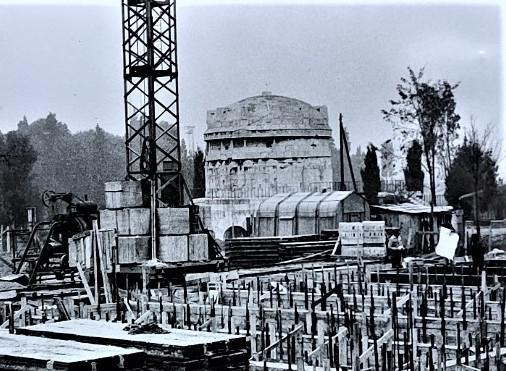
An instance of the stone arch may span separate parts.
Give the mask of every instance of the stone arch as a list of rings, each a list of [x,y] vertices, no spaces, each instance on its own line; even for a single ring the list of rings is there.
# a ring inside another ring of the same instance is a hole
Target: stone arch
[[[237,238],[238,237],[247,237],[248,235],[247,231],[241,226],[236,226],[230,226],[224,233],[224,240],[233,238],[231,237],[233,236]],[[234,232],[232,235],[232,231]]]

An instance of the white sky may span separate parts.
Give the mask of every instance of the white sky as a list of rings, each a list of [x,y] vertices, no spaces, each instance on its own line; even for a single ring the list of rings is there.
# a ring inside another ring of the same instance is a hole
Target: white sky
[[[224,106],[246,97],[259,94],[263,90],[300,99],[315,105],[328,105],[330,125],[335,128],[339,112],[343,113],[345,124],[349,127],[353,147],[371,142],[378,144],[391,134],[388,124],[383,122],[380,110],[387,107],[389,99],[395,98],[395,86],[408,66],[418,68],[425,65],[427,77],[462,83],[456,92],[457,109],[465,126],[471,113],[482,126],[492,121],[498,128],[498,138],[503,138],[503,126],[506,115],[503,99],[503,78],[506,74],[503,55],[505,26],[501,28],[505,7],[498,7],[499,1],[444,1],[410,1],[408,6],[401,2],[334,0],[306,1],[284,0],[178,0],[178,20],[181,124],[196,126],[195,135],[198,144],[205,128],[206,110]],[[121,0],[0,0],[0,131],[15,129],[17,122],[26,114],[30,122],[53,111],[73,132],[93,127],[97,122],[108,131],[123,135],[123,97],[121,49]],[[501,174],[506,177],[506,163],[502,160]]]
[[[317,5],[370,4],[399,4],[404,2],[399,0],[178,0],[178,6],[205,6],[228,5]],[[102,6],[115,6],[122,0],[0,0],[0,5],[56,5],[75,6],[89,5]],[[501,4],[501,0],[411,0],[410,4],[463,4],[467,5],[488,4]]]

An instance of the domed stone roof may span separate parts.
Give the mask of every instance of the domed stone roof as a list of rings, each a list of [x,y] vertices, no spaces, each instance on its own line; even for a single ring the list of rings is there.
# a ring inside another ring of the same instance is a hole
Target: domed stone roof
[[[240,137],[263,136],[267,135],[278,136],[290,135],[301,136],[330,136],[331,134],[328,124],[328,114],[326,106],[313,106],[298,99],[275,95],[264,91],[261,95],[250,97],[227,106],[207,111],[207,129],[205,133],[206,137]]]

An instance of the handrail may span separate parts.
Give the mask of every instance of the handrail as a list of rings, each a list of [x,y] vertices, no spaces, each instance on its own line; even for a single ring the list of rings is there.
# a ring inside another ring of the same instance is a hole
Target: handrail
[[[29,249],[34,240],[35,234],[40,226],[45,225],[51,224],[51,222],[47,221],[44,221],[37,223],[34,227],[31,233],[27,244],[24,251],[21,259],[17,268],[16,269],[16,274],[20,274],[21,268],[25,262],[26,257],[28,254]]]

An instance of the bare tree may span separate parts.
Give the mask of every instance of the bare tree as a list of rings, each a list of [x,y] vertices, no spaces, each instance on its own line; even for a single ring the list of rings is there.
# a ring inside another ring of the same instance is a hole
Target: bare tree
[[[447,183],[447,192],[452,192],[452,183],[470,183],[472,192],[460,196],[459,201],[468,196],[473,198],[473,217],[477,230],[477,234],[480,235],[480,209],[482,205],[486,206],[492,198],[497,188],[497,165],[500,150],[499,145],[495,138],[495,127],[489,123],[480,133],[476,125],[475,119],[471,116],[470,123],[470,127],[465,134],[463,144],[459,147],[455,160],[452,165]],[[470,178],[468,182],[465,179],[466,176]]]

